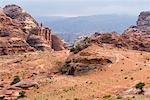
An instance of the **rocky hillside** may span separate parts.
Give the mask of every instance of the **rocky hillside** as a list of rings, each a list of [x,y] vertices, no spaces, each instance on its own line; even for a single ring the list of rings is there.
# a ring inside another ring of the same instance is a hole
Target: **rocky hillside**
[[[72,50],[75,52],[77,52],[85,48],[90,45],[90,44],[95,43],[103,47],[106,46],[116,47],[119,48],[123,48],[135,50],[145,51],[150,52],[150,32],[149,28],[150,26],[149,22],[150,22],[149,16],[150,18],[150,13],[148,12],[142,12],[139,16],[136,26],[132,26],[125,30],[123,34],[119,35],[119,34],[115,32],[111,32],[101,33],[97,32],[88,37],[83,37],[76,42]]]
[[[41,25],[37,22],[35,20],[33,17],[20,7],[16,5],[8,5],[3,8],[3,10],[1,7],[0,12],[0,55],[4,55],[18,53],[22,52],[21,53],[30,51],[41,50],[46,50],[50,51],[53,49],[55,50],[52,45],[56,45],[54,46],[57,47],[57,50],[62,50],[64,49],[64,45],[62,41],[56,36],[54,36],[58,39],[54,41],[52,34],[51,29],[48,28]],[[58,41],[60,42],[58,45],[56,41]]]
[[[27,13],[20,7],[16,5],[9,5],[5,7],[0,9],[0,100],[14,100],[18,99],[37,100],[69,100],[67,99],[76,100],[114,100],[118,99],[127,100],[150,100],[150,55],[150,36],[148,28],[150,24],[137,24],[137,26],[131,26],[121,35],[114,32],[106,33],[99,33],[97,32],[88,37],[83,37],[77,41],[71,49],[75,53],[72,53],[68,50],[64,49],[64,44],[57,36],[52,34],[51,29],[48,28],[36,22],[32,16]],[[140,14],[138,21],[141,21],[140,23],[146,23],[147,19],[149,19],[149,15],[144,12],[144,16],[141,20],[141,16],[143,16],[143,13]],[[9,54],[20,53],[17,55],[9,55]],[[51,49],[56,50],[50,53]],[[39,52],[38,50],[42,51],[44,52]]]

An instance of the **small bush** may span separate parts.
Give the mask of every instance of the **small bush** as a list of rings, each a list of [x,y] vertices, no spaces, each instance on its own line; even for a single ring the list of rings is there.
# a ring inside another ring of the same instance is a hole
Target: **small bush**
[[[86,43],[84,44],[88,44],[92,41],[91,40],[89,37],[85,37],[83,41]]]
[[[122,99],[122,97],[121,96],[117,96],[116,99]]]
[[[19,76],[15,76],[13,80],[10,85],[13,85],[21,81]]]
[[[20,100],[18,99],[23,98],[27,96],[25,94],[27,93],[24,91],[20,91],[19,94],[20,95],[13,100]]]
[[[146,83],[140,82],[137,84],[136,84],[135,88],[138,89],[142,90],[144,88],[145,84]]]
[[[141,90],[137,93],[139,94],[143,94],[144,92],[143,87],[144,89],[145,83],[141,82],[140,82],[134,86],[136,87],[134,88]]]
[[[107,99],[111,98],[111,95],[107,95],[102,98]]]
[[[19,97],[22,97],[20,98],[25,97],[26,92],[25,91],[21,91],[20,93],[19,91]]]
[[[82,45],[78,44],[74,46],[69,50],[72,52],[77,53],[81,50],[82,50],[81,46]]]
[[[75,48],[73,46],[70,50],[70,52],[74,52],[75,50]]]

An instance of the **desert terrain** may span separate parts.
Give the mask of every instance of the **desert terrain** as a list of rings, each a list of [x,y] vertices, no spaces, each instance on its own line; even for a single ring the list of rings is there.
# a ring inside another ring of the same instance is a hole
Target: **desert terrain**
[[[137,25],[131,26],[127,29],[121,34],[114,32],[96,32],[91,34],[91,35],[79,38],[73,45],[69,46],[63,41],[55,34],[53,32],[51,28],[45,27],[42,23],[38,23],[32,16],[23,10],[20,6],[16,5],[7,5],[3,8],[0,8],[0,100],[115,100],[119,99],[124,100],[150,100],[150,40],[150,11],[141,12],[137,21]]]
[[[106,56],[115,58],[112,64],[108,64],[107,66],[101,67],[97,69],[87,73],[80,75],[73,76],[63,75],[57,72],[62,63],[63,65],[63,60],[65,60],[69,55],[68,51],[63,51],[52,54],[45,52],[39,52],[29,53],[11,56],[0,56],[0,67],[1,71],[0,73],[2,77],[0,77],[0,82],[2,86],[7,87],[7,84],[10,84],[14,77],[14,76],[19,75],[22,80],[29,80],[36,81],[39,85],[39,89],[33,88],[25,90],[27,97],[25,100],[67,100],[65,99],[74,100],[78,99],[87,100],[101,100],[105,96],[110,95],[114,100],[118,95],[125,98],[129,97],[133,100],[133,95],[127,94],[124,92],[135,86],[139,82],[144,82],[149,89],[150,85],[150,75],[149,71],[150,63],[150,53],[146,52],[114,48],[102,48],[96,45],[92,45],[84,50],[75,56],[79,56],[84,53],[86,57],[95,56],[95,57],[100,56]],[[150,93],[148,91],[144,97],[149,98]],[[141,100],[140,98],[136,100]],[[139,98],[141,97],[136,97]]]

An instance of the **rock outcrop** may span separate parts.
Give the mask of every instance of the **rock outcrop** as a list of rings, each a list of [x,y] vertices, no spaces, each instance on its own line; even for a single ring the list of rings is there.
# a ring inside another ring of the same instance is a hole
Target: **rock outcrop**
[[[13,53],[22,52],[34,51],[34,48],[30,47],[29,44],[27,44],[25,40],[26,36],[26,35],[19,26],[19,24],[18,24],[10,18],[5,15],[2,11],[2,10],[1,8],[0,15],[0,55],[15,54]]]
[[[38,24],[33,17],[24,10],[19,6],[15,5],[6,5],[3,9],[4,13],[9,17],[15,20],[20,23],[21,23],[21,26],[19,27],[23,27],[22,28],[25,32],[29,32],[34,28],[38,26]]]
[[[141,12],[138,19],[137,24],[138,29],[140,29],[142,31],[146,32],[150,34],[150,11],[144,11],[146,12]]]
[[[53,49],[58,51],[59,50],[63,50],[64,48],[63,42],[56,36],[54,34],[52,37],[52,34],[51,29],[47,28],[42,25],[43,24],[39,25],[34,18],[20,7],[16,5],[8,5],[3,8],[4,9],[0,8],[0,55],[8,54],[12,54],[21,52],[25,52],[38,50],[42,50],[42,51],[46,50],[50,51]]]
[[[59,37],[55,35],[52,35],[52,48],[57,51],[64,50],[65,48],[64,49],[65,45]]]
[[[132,26],[125,30],[123,34],[119,34],[115,32],[113,32],[101,33],[97,32],[88,37],[85,37],[76,43],[75,44],[73,50],[75,53],[80,51],[86,47],[93,43],[95,43],[101,46],[107,46],[112,47],[123,48],[135,50],[150,52],[150,12],[142,12],[139,16],[136,26]],[[87,39],[90,40],[90,42],[87,42]]]
[[[119,35],[116,33],[98,33],[100,34],[95,36],[95,33],[93,37],[92,35],[91,41],[100,45],[101,46],[109,45],[110,46],[119,48],[123,48],[135,50],[144,51],[150,52],[150,36],[145,33],[141,33],[140,31],[138,32],[133,32],[133,30],[129,30],[131,31],[126,31],[124,34],[120,35]]]
[[[67,59],[64,65],[61,67],[60,71],[62,74],[71,75],[79,75],[90,72],[96,70],[102,70],[103,67],[111,64],[116,61],[116,58],[115,57],[101,56],[93,55],[89,53],[91,52],[85,52],[83,51],[78,54],[75,54],[75,55]]]

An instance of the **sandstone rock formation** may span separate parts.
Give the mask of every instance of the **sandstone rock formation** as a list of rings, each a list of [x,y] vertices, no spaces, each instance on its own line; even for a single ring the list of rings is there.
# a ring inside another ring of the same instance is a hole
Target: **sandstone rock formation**
[[[77,42],[75,45],[74,48],[76,45],[78,48],[78,51],[80,51],[86,47],[93,43],[95,43],[101,46],[108,46],[122,48],[130,49],[134,50],[138,50],[143,51],[150,52],[150,12],[142,12],[139,16],[137,23],[137,26],[132,26],[125,30],[123,34],[121,34],[121,35],[115,32],[111,32],[99,33],[97,32],[88,37],[90,40],[90,42],[85,42],[85,39],[86,37]],[[75,54],[77,50],[74,50]],[[80,44],[77,46],[77,43]],[[79,47],[80,46],[80,49]]]
[[[21,25],[22,29],[26,32],[29,32],[34,28],[38,26],[38,24],[33,17],[20,7],[16,5],[6,5],[3,9],[4,13],[11,18],[15,20],[17,20],[17,22],[21,23],[22,27]]]
[[[0,55],[8,54],[12,54],[20,52],[25,52],[39,50],[46,50],[51,51],[52,49],[57,50],[63,50],[64,48],[63,42],[56,36],[52,36],[52,34],[51,29],[47,28],[48,27],[43,27],[43,25],[39,25],[32,16],[25,11],[20,7],[16,5],[8,5],[3,8],[4,9],[0,8]]]
[[[99,56],[96,54],[92,55],[94,54],[91,54],[91,52],[86,52],[88,51],[85,52],[84,50],[80,52],[79,53],[69,57],[66,61],[64,65],[61,67],[60,71],[62,74],[71,75],[79,75],[90,72],[96,70],[102,70],[104,66],[110,65],[111,64],[115,62],[116,60],[116,58],[112,56]]]
[[[34,49],[27,44],[25,40],[26,35],[19,27],[17,23],[10,18],[5,15],[2,11],[2,10],[1,8],[0,15],[0,55],[4,55],[11,54],[19,52],[35,51],[34,50]]]
[[[150,34],[150,11],[143,11],[145,12],[141,12],[138,19],[137,24],[138,29],[140,29],[142,31],[146,32]]]
[[[52,48],[57,51],[64,50],[65,48],[64,49],[65,45],[58,36],[54,35],[52,35]]]

